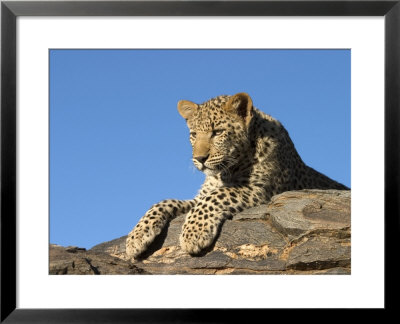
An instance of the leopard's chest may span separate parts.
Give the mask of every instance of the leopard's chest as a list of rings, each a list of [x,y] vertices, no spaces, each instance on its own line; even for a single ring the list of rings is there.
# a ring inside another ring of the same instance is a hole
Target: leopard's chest
[[[220,178],[219,176],[207,176],[200,190],[199,195],[201,196],[205,196],[209,194],[213,191],[219,188],[226,186]]]

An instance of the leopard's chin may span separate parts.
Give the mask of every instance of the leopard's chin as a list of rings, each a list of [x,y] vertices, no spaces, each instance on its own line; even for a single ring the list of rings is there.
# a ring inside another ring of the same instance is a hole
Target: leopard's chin
[[[215,176],[222,172],[223,171],[222,164],[218,164],[210,166],[206,164],[208,163],[202,164],[194,162],[194,166],[200,171],[202,172],[208,176]]]
[[[208,176],[215,176],[219,173],[221,172],[218,170],[211,169],[207,168],[202,169],[204,170],[200,170]]]

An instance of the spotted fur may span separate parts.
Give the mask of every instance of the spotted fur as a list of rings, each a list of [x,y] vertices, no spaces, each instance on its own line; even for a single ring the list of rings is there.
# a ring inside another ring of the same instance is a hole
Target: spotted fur
[[[198,254],[213,243],[221,226],[226,219],[246,208],[252,207],[268,202],[273,195],[289,190],[312,189],[348,189],[348,188],[307,166],[299,156],[286,130],[279,121],[255,108],[249,95],[245,93],[240,93],[233,96],[219,96],[201,104],[197,104],[183,100],[178,103],[178,111],[186,119],[190,132],[190,140],[193,150],[193,164],[206,174],[206,179],[197,196],[192,200],[164,200],[151,207],[129,234],[126,243],[127,256],[134,257],[140,256],[162,230],[168,221],[180,214],[187,214],[180,237],[181,248],[191,254]]]

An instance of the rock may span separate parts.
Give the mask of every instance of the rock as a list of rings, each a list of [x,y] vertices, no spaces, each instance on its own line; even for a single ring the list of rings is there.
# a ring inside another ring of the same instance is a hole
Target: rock
[[[90,251],[95,252],[106,253],[112,256],[113,256],[124,259],[125,257],[125,244],[127,236],[123,236],[115,240],[114,238],[114,240],[101,243],[91,248]]]
[[[85,275],[108,274],[145,274],[146,272],[129,262],[102,252],[87,251],[83,248],[73,247],[63,247],[58,245],[50,244],[49,254],[50,258],[49,269],[49,274],[72,274]]]
[[[73,253],[77,253],[79,251],[86,251],[86,249],[85,248],[81,248],[74,246],[69,246],[65,248],[66,252]]]
[[[324,229],[339,230],[350,226],[350,204],[351,200],[350,191],[326,190],[305,190],[303,191],[290,191],[273,197],[268,207],[268,214],[273,216],[271,220],[274,226],[282,232],[291,237],[301,235],[311,230]]]
[[[300,191],[290,191],[274,196],[269,204],[246,210],[225,222],[215,243],[200,256],[192,257],[180,249],[178,239],[185,216],[174,218],[140,259],[129,261],[125,254],[125,242],[126,236],[97,245],[86,253],[102,253],[124,260],[130,264],[153,274],[351,274],[351,230],[350,215],[351,195],[350,191],[328,190],[304,190]]]

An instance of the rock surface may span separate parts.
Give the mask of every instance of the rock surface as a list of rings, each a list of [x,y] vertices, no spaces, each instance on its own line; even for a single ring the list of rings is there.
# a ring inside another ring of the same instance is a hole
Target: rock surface
[[[83,248],[73,247],[64,247],[50,243],[49,256],[50,260],[49,267],[49,274],[69,274],[86,275],[109,274],[145,274],[146,272],[127,261],[112,256],[105,253],[101,253],[91,251],[87,251]]]
[[[87,264],[75,262],[75,269],[70,262],[63,261],[63,267],[57,264],[59,258],[57,254],[50,252],[50,272],[59,274],[64,273],[72,274],[78,272],[83,275],[88,268],[87,256],[93,256],[90,262],[101,273],[108,274],[109,262],[111,258],[115,264],[110,270],[119,271],[111,273],[127,274],[144,272],[154,274],[351,274],[351,224],[350,220],[351,208],[351,191],[327,190],[303,190],[301,191],[290,191],[274,196],[269,204],[246,210],[224,223],[219,236],[214,245],[200,256],[193,257],[182,251],[179,246],[179,236],[185,216],[176,217],[150,247],[148,251],[137,260],[128,260],[125,254],[125,242],[126,236],[94,246],[91,250],[83,252],[80,260],[84,260]]]

